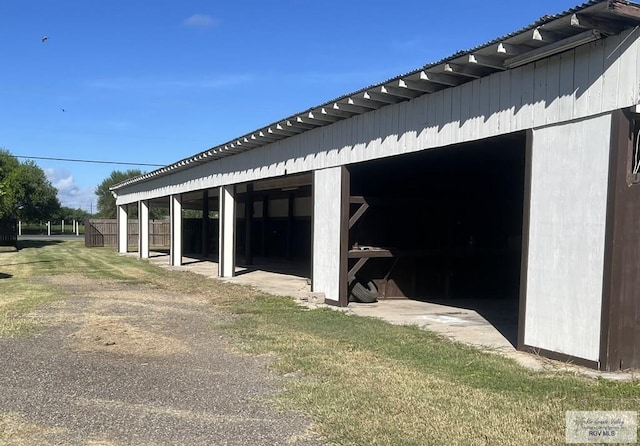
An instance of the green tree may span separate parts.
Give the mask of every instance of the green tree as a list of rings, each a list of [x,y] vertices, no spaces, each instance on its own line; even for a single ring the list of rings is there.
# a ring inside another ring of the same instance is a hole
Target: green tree
[[[7,188],[5,185],[5,179],[11,171],[15,170],[20,164],[17,158],[13,157],[6,149],[0,149],[0,218],[7,217],[12,214],[9,211],[9,204],[8,202],[9,198]]]
[[[97,216],[101,218],[117,218],[116,202],[114,197],[110,190],[110,188],[126,180],[144,174],[139,169],[131,169],[123,172],[116,170],[111,173],[110,176],[103,180],[96,188],[95,193],[98,197],[97,206]],[[152,207],[150,211],[150,218],[155,219],[162,219],[168,215],[167,209]],[[129,218],[137,218],[137,208],[134,206],[130,206]]]
[[[43,170],[32,161],[20,162],[6,150],[0,150],[0,182],[2,193],[0,201],[0,217],[17,217],[26,222],[31,222],[49,219],[59,210],[60,206],[57,196],[57,191],[48,180]]]
[[[63,219],[67,221],[77,220],[78,221],[83,221],[85,218],[90,217],[90,213],[83,210],[79,208],[75,209],[63,206],[62,206],[59,211],[54,218],[56,220],[61,220]]]
[[[103,218],[116,218],[117,214],[116,209],[116,201],[110,190],[110,188],[126,180],[144,174],[138,169],[131,169],[123,172],[118,170],[112,171],[112,173],[97,186],[95,193],[98,197],[97,204],[97,216]]]

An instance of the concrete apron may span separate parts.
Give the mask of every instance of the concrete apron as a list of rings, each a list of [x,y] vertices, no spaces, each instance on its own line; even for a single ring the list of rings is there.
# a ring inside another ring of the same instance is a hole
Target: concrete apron
[[[634,379],[633,374],[600,372],[571,364],[555,361],[528,353],[518,351],[498,329],[477,312],[472,309],[451,306],[441,303],[424,302],[405,299],[385,299],[371,304],[351,303],[345,308],[326,305],[322,296],[311,292],[309,279],[299,276],[259,270],[251,270],[241,267],[236,267],[236,276],[232,278],[218,278],[218,266],[216,262],[184,257],[182,267],[169,267],[168,255],[160,253],[151,253],[149,261],[160,266],[177,270],[185,270],[227,282],[251,286],[261,291],[274,295],[294,297],[299,304],[312,308],[324,307],[350,314],[366,317],[375,317],[397,325],[414,325],[441,335],[455,341],[474,346],[484,351],[500,354],[513,359],[521,365],[536,370],[566,371],[593,377],[601,377],[618,380]],[[127,255],[138,255],[134,252]]]

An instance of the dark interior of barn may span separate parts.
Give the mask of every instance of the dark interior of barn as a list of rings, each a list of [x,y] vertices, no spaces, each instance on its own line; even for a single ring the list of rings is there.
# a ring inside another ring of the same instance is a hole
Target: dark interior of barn
[[[349,234],[349,268],[359,282],[374,283],[379,298],[408,298],[427,301],[446,301],[448,306],[473,300],[473,305],[482,305],[482,301],[501,300],[512,308],[511,315],[517,318],[522,244],[522,224],[524,188],[525,134],[513,134],[508,136],[382,159],[350,166],[351,208],[352,225]],[[368,205],[362,212],[362,202]]]

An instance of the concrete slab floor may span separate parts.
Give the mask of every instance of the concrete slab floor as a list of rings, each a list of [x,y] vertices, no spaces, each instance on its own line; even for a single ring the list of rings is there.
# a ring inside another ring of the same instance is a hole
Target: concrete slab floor
[[[240,267],[236,267],[236,276],[232,278],[218,278],[218,266],[216,262],[184,257],[182,267],[169,267],[168,255],[160,253],[151,253],[150,261],[163,267],[186,270],[228,282],[247,285],[271,294],[293,297],[302,305],[312,308],[324,307],[358,316],[379,318],[393,324],[404,325],[415,325],[442,335],[455,341],[474,346],[484,351],[499,354],[513,359],[523,366],[536,370],[561,371],[593,377],[600,377],[616,380],[627,380],[638,379],[638,374],[601,372],[519,351],[514,347],[517,322],[510,313],[513,309],[506,308],[502,312],[498,301],[482,307],[474,306],[472,301],[456,300],[454,306],[448,302],[427,302],[405,299],[385,299],[371,304],[351,303],[345,308],[325,305],[322,298],[311,292],[308,278],[296,275]]]

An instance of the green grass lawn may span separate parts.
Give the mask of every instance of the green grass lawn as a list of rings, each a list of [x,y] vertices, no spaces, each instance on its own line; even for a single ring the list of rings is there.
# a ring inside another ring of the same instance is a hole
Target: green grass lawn
[[[0,289],[0,337],[27,335],[36,328],[24,318],[36,305],[64,297],[37,279],[45,275],[70,273],[99,278],[147,283],[172,290],[202,294],[214,309],[234,314],[216,327],[231,336],[235,348],[244,354],[270,355],[273,372],[280,377],[285,391],[273,398],[283,409],[303,411],[314,419],[318,430],[332,443],[353,445],[532,444],[564,444],[565,412],[569,410],[638,410],[640,406],[640,381],[618,382],[553,372],[538,372],[523,368],[508,359],[453,342],[415,327],[394,326],[379,320],[353,316],[327,309],[309,309],[298,306],[290,298],[267,296],[248,288],[224,283],[186,272],[169,271],[129,257],[118,256],[113,249],[99,248],[86,249],[78,240],[60,243],[32,242],[16,253],[0,254]]]

